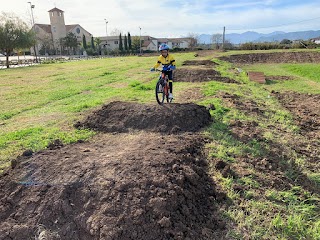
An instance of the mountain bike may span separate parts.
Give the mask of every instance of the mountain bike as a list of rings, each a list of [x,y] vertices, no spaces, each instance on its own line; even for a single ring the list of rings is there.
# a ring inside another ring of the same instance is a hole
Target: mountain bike
[[[172,101],[173,100],[169,98],[169,81],[168,76],[164,73],[167,71],[171,71],[173,70],[169,67],[171,66],[163,66],[163,68],[162,70],[156,69],[156,71],[160,71],[161,73],[157,82],[155,90],[156,99],[159,105],[161,105],[163,104],[165,99],[166,99],[166,101],[171,103]]]

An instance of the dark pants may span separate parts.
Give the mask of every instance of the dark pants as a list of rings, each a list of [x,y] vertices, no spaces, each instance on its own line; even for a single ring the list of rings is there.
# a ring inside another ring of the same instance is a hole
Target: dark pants
[[[171,71],[164,71],[165,75],[167,75],[169,80],[169,83],[170,93],[174,92],[173,91],[173,72]]]

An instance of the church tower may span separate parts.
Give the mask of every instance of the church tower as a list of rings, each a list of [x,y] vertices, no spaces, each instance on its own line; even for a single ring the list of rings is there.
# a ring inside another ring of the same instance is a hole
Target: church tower
[[[66,28],[64,18],[64,12],[61,10],[57,8],[54,8],[49,11],[51,28],[52,35],[54,43],[54,46],[58,46],[60,45],[59,42],[60,39],[66,37]]]

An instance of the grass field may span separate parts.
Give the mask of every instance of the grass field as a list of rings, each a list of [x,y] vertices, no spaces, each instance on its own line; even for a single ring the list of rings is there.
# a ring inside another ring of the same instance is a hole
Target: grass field
[[[297,184],[292,185],[291,189],[283,189],[265,185],[263,180],[269,178],[268,172],[258,171],[254,168],[247,169],[248,173],[242,176],[224,176],[214,168],[214,164],[210,159],[220,159],[236,169],[240,169],[244,164],[240,160],[248,156],[263,158],[270,154],[270,142],[283,146],[287,145],[289,137],[296,137],[297,128],[293,120],[293,116],[274,98],[270,97],[270,91],[292,91],[304,93],[320,94],[320,64],[262,64],[242,66],[244,71],[261,71],[267,75],[284,75],[293,77],[296,81],[274,81],[263,86],[250,82],[245,72],[236,73],[230,63],[220,61],[216,57],[225,54],[240,53],[236,52],[218,53],[211,54],[201,58],[212,60],[220,64],[215,68],[223,75],[243,83],[239,85],[211,81],[202,83],[174,83],[175,93],[182,94],[186,89],[198,86],[202,89],[203,99],[194,101],[202,105],[214,104],[216,110],[211,110],[211,114],[215,120],[205,132],[212,140],[208,146],[212,177],[227,194],[228,200],[219,206],[229,226],[229,239],[320,239],[320,196]],[[42,65],[25,68],[0,70],[0,171],[10,166],[10,161],[27,149],[37,151],[45,148],[52,141],[59,139],[66,144],[89,138],[96,132],[73,129],[73,124],[94,109],[105,103],[116,100],[149,103],[154,102],[154,88],[158,75],[147,70],[156,62],[156,56],[151,57],[124,57]],[[284,174],[295,182],[297,175],[297,168],[292,166],[299,166],[299,173],[303,173],[320,187],[319,169],[311,172],[307,159],[301,159],[291,147],[286,150],[286,158],[282,159],[286,166],[290,166]],[[236,120],[247,121],[256,121],[265,139],[270,140],[262,143],[253,140],[244,143],[233,137],[228,128]],[[245,101],[254,101],[259,106],[263,106],[267,109],[260,117],[225,104],[219,95],[223,93],[235,94]],[[195,59],[193,52],[175,55],[179,68],[185,60]],[[236,191],[234,185],[240,186],[244,191]]]

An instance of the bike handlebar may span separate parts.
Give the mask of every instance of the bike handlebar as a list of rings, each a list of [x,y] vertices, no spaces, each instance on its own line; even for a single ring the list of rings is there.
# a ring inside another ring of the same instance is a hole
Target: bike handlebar
[[[167,65],[169,66],[164,66],[163,65],[162,70],[158,69],[155,69],[155,71],[160,71],[158,72],[166,71],[170,71],[174,70],[172,69],[171,68],[172,65]]]

